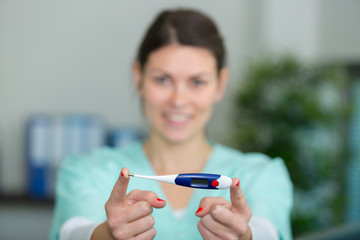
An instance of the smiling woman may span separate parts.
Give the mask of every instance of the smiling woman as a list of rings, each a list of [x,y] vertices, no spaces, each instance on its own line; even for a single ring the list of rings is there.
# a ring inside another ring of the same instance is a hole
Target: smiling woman
[[[225,88],[227,80],[227,69],[222,69],[219,76],[216,69],[216,61],[210,51],[204,48],[198,47],[183,46],[178,44],[170,44],[151,53],[145,66],[143,72],[138,62],[134,67],[135,80],[139,94],[143,100],[143,107],[147,117],[151,123],[150,139],[160,137],[169,142],[176,142],[191,141],[192,138],[205,139],[204,132],[204,128],[210,117],[213,105],[222,98]]]
[[[180,9],[165,11],[158,16],[145,36],[133,67],[134,81],[150,127],[148,136],[144,142],[139,142],[116,149],[100,149],[86,156],[68,158],[61,167],[58,176],[55,213],[50,239],[154,239],[211,239],[276,239],[280,236],[284,239],[291,239],[290,222],[289,218],[292,205],[292,187],[285,165],[281,159],[271,159],[262,154],[244,154],[216,143],[206,137],[205,128],[211,116],[214,104],[221,100],[224,94],[228,79],[228,70],[224,64],[225,52],[222,39],[213,21],[207,16],[197,11]],[[206,191],[184,188],[168,184],[136,179],[130,181],[128,168],[141,175],[168,175],[182,173],[216,173],[232,177],[230,190]]]

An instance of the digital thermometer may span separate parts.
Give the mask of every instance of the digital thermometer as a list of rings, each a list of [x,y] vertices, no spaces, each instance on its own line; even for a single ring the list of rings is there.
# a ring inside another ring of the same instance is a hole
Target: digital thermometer
[[[226,176],[216,174],[194,173],[178,174],[172,175],[150,176],[146,176],[133,174],[129,173],[129,176],[146,179],[154,180],[173,184],[186,187],[206,189],[225,189],[230,187],[232,183],[232,179]]]

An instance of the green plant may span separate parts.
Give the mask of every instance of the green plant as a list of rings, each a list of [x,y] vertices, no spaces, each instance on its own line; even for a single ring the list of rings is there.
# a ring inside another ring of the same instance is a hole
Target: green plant
[[[344,129],[347,110],[345,101],[346,77],[341,68],[304,65],[293,56],[287,55],[274,58],[267,57],[249,64],[247,72],[236,94],[234,110],[234,134],[232,140],[232,145],[244,152],[260,151],[272,157],[280,157],[284,160],[294,184],[295,192],[294,208],[292,218],[293,232],[295,236],[307,232],[330,226],[341,221],[340,208],[343,203],[342,190],[342,168],[345,158]]]

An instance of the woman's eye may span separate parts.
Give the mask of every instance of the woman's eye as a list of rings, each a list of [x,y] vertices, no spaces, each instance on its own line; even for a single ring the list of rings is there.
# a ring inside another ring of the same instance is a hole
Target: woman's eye
[[[195,87],[203,86],[205,83],[205,81],[200,79],[192,79],[192,85],[197,86]]]
[[[170,81],[170,78],[166,76],[159,76],[161,77],[156,77],[155,80],[157,83],[164,84]]]

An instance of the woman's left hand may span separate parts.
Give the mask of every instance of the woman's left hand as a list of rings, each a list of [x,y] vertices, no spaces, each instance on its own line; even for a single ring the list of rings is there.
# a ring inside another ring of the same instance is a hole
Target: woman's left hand
[[[230,240],[239,239],[251,239],[251,231],[248,225],[252,212],[241,189],[238,178],[234,178],[230,189],[231,203],[220,197],[207,197],[202,199],[196,214],[196,215],[202,219],[198,222],[198,229],[203,238],[207,240],[219,239],[223,240],[232,239]]]

